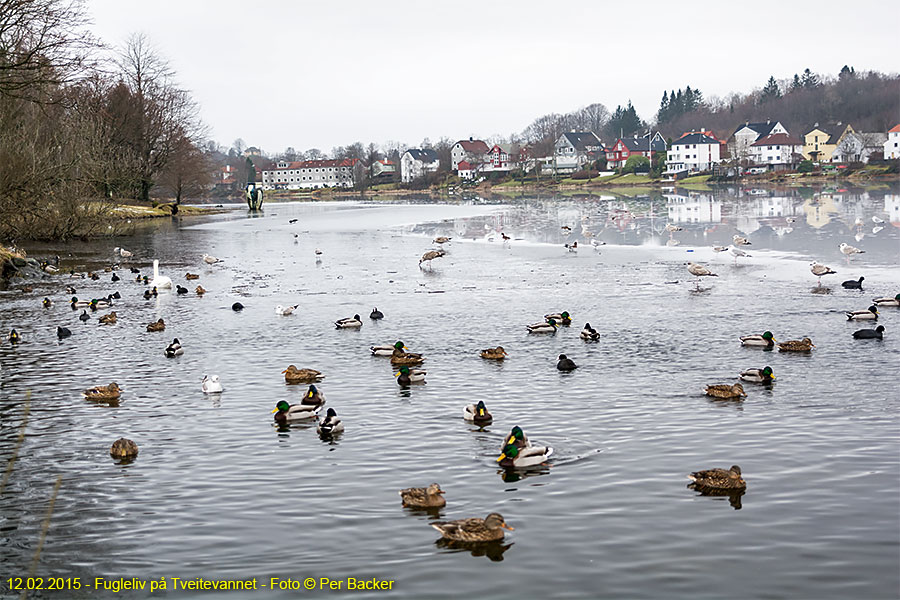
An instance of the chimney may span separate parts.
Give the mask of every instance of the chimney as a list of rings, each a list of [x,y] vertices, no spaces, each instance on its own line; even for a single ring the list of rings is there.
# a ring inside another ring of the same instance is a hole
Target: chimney
[[[472,136],[470,136],[469,141],[472,142],[474,141]]]

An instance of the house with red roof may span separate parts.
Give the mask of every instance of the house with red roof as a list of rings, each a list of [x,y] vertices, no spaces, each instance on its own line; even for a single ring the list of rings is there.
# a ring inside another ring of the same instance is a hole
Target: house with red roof
[[[462,160],[457,165],[457,173],[460,179],[468,179],[470,180],[475,178],[479,169],[474,165],[470,164],[468,161]]]
[[[889,130],[887,134],[887,139],[883,144],[883,155],[884,159],[900,159],[900,123]]]
[[[637,155],[646,157],[652,161],[652,156],[660,152],[666,153],[667,149],[667,145],[661,134],[657,132],[652,137],[648,135],[643,137],[621,138],[617,140],[613,145],[606,150],[607,166],[608,169],[617,169],[623,167],[630,156]]]
[[[389,179],[396,173],[397,169],[396,163],[386,158],[381,160],[376,160],[372,165],[372,177],[375,178]]]
[[[281,161],[276,164],[274,169],[264,170],[262,174],[262,187],[267,190],[276,189],[313,189],[329,187],[336,187],[349,188],[354,186],[355,180],[355,167],[360,161],[356,158],[337,160],[316,160],[289,162]]]
[[[490,148],[483,140],[475,140],[470,137],[469,140],[459,140],[451,149],[451,165],[453,170],[458,170],[459,162],[466,161],[469,165],[477,168],[488,162],[488,155]]]
[[[752,143],[749,148],[751,162],[756,165],[778,170],[791,168],[802,160],[803,142],[785,133],[775,133],[767,135]]]

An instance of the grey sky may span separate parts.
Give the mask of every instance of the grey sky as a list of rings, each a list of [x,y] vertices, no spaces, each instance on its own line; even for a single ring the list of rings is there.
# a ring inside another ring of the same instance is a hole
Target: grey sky
[[[631,99],[642,118],[652,118],[664,89],[699,87],[707,97],[761,87],[770,74],[782,79],[806,68],[833,76],[846,63],[860,70],[898,71],[897,26],[900,11],[890,3],[861,0],[853,2],[691,2],[659,1],[630,2],[472,1],[432,2],[417,0],[332,2],[197,0],[143,2],[88,0],[96,34],[108,44],[120,44],[132,32],[143,31],[177,71],[180,83],[193,92],[216,141],[228,145],[238,137],[273,154],[289,146],[301,149],[394,140],[415,146],[424,139],[482,137],[521,131],[536,117],[601,102],[611,110]]]

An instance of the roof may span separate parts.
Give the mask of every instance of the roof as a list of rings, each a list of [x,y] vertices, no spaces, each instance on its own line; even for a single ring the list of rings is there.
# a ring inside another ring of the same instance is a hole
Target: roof
[[[486,154],[490,149],[484,141],[480,140],[473,140],[461,140],[457,142],[466,152],[478,154]]]
[[[761,137],[767,136],[778,123],[778,121],[772,121],[771,120],[764,122],[754,122],[756,123],[747,122],[743,125],[737,127],[732,135],[745,128],[749,128],[757,133],[757,140]]]
[[[270,170],[284,170],[310,168],[321,168],[341,167],[354,166],[359,160],[354,158],[355,159],[331,160],[314,160],[290,162],[287,167],[281,168],[276,167]]]
[[[761,138],[755,142],[750,145],[752,146],[777,145],[803,145],[803,142],[792,137],[787,134],[778,133],[780,134],[771,134]]]
[[[386,158],[381,160],[375,161],[385,165],[391,165],[395,164],[394,162],[389,159]]]
[[[639,138],[634,137],[632,138],[621,138],[621,141],[630,152],[647,152],[650,148],[650,139],[646,137]],[[653,141],[652,150],[657,152],[667,150],[665,141],[654,136]]]
[[[888,133],[900,133],[900,123],[889,130]]]
[[[457,166],[457,170],[470,170],[472,169],[472,165],[468,162],[464,160],[459,162]]]
[[[602,143],[596,134],[592,132],[568,132],[562,134],[577,151],[587,151],[587,146],[598,146],[602,147]]]
[[[440,160],[434,150],[429,148],[425,149],[412,148],[407,150],[413,159],[424,162],[429,163]]]
[[[685,134],[680,138],[673,142],[671,146],[690,144],[698,144],[717,145],[721,143],[720,140],[703,133],[692,132]]]

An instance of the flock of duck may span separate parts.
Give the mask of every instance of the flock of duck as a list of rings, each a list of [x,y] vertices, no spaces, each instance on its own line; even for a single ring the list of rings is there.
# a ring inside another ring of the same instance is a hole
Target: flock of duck
[[[287,384],[309,384],[300,403],[278,402],[272,411],[275,425],[282,427],[294,423],[316,419],[318,435],[326,437],[342,434],[345,426],[334,408],[329,407],[320,421],[319,414],[326,402],[324,393],[315,385],[323,379],[323,374],[316,370],[289,365],[282,373]],[[431,523],[445,539],[465,543],[498,541],[503,539],[505,530],[513,530],[499,513],[492,512],[485,517]],[[552,447],[533,445],[520,427],[514,426],[503,440],[496,461],[502,469],[516,469],[544,465],[554,452]],[[425,383],[424,356],[412,352],[399,340],[393,344],[370,346],[371,356],[389,358],[399,385],[403,387]],[[729,495],[742,494],[746,487],[739,465],[726,469],[706,469],[689,474],[690,487],[708,495]],[[431,509],[446,506],[444,492],[436,482],[426,487],[399,490],[403,507]],[[815,346],[809,338],[778,343],[770,330],[763,333],[740,337],[741,345],[772,350],[777,345],[780,352],[810,352]],[[153,260],[153,279],[133,267],[134,280],[147,286],[143,295],[147,299],[157,296],[161,290],[174,290],[176,294],[185,294],[189,291],[159,272],[159,260]],[[71,295],[70,305],[73,310],[82,310],[79,320],[92,319],[88,312],[111,308],[121,296],[118,292],[89,300],[79,300],[74,287],[66,286],[66,293]],[[528,335],[554,335],[562,327],[569,327],[573,320],[567,311],[544,315],[543,320],[526,326]],[[845,313],[849,321],[870,321],[879,319],[878,307],[900,306],[900,293],[893,297],[875,298],[870,308]],[[483,400],[463,407],[463,419],[480,427],[491,425],[494,419]],[[117,402],[123,390],[115,382],[82,391],[84,399],[110,403]],[[703,392],[712,398],[738,400],[747,396],[741,383],[707,385]],[[741,370],[738,376],[742,382],[769,385],[776,379],[772,367]],[[133,441],[121,437],[110,447],[110,455],[121,460],[132,460],[140,450]],[[442,246],[452,239],[442,236],[433,241],[442,249],[426,251],[419,262],[421,269],[447,254]],[[218,394],[225,390],[217,374],[203,376],[201,387],[203,394]],[[336,329],[359,329],[364,324],[359,314],[333,322]],[[880,325],[874,329],[863,329],[852,333],[855,339],[882,339],[885,328]],[[698,290],[700,278],[718,276],[706,266],[690,262],[687,270],[697,278]],[[480,350],[480,356],[487,360],[503,360],[509,355],[502,346]],[[184,349],[177,337],[164,349],[165,357],[173,358],[184,354]],[[579,333],[585,342],[598,341],[601,335],[587,322]],[[558,356],[557,370],[574,371],[578,366],[564,354]],[[815,261],[809,270],[818,278],[837,272]],[[735,258],[748,255],[736,246],[750,245],[750,241],[735,235],[733,251]],[[165,331],[165,321],[161,318],[146,325],[147,332]],[[103,325],[116,324],[117,312],[111,311],[97,319]],[[275,306],[276,315],[290,316],[299,306]],[[846,289],[862,289],[863,278],[842,282]],[[841,243],[840,250],[848,258],[863,251]],[[201,259],[207,266],[222,262],[217,258],[204,254]],[[72,335],[67,327],[57,326],[57,335],[61,339]],[[11,329],[7,340],[14,344],[21,340],[17,330]],[[384,319],[384,314],[375,307],[368,317],[373,320]],[[107,268],[113,282],[120,281],[115,265]],[[134,254],[120,247],[114,252],[128,260]],[[98,273],[72,275],[98,280]],[[187,272],[186,280],[199,280],[199,275]],[[54,302],[45,297],[41,304],[48,309]],[[207,291],[198,284],[194,293],[202,295]],[[576,243],[566,245],[567,251],[577,251]],[[239,302],[231,306],[236,311],[244,308]],[[322,252],[316,248],[317,261]]]

